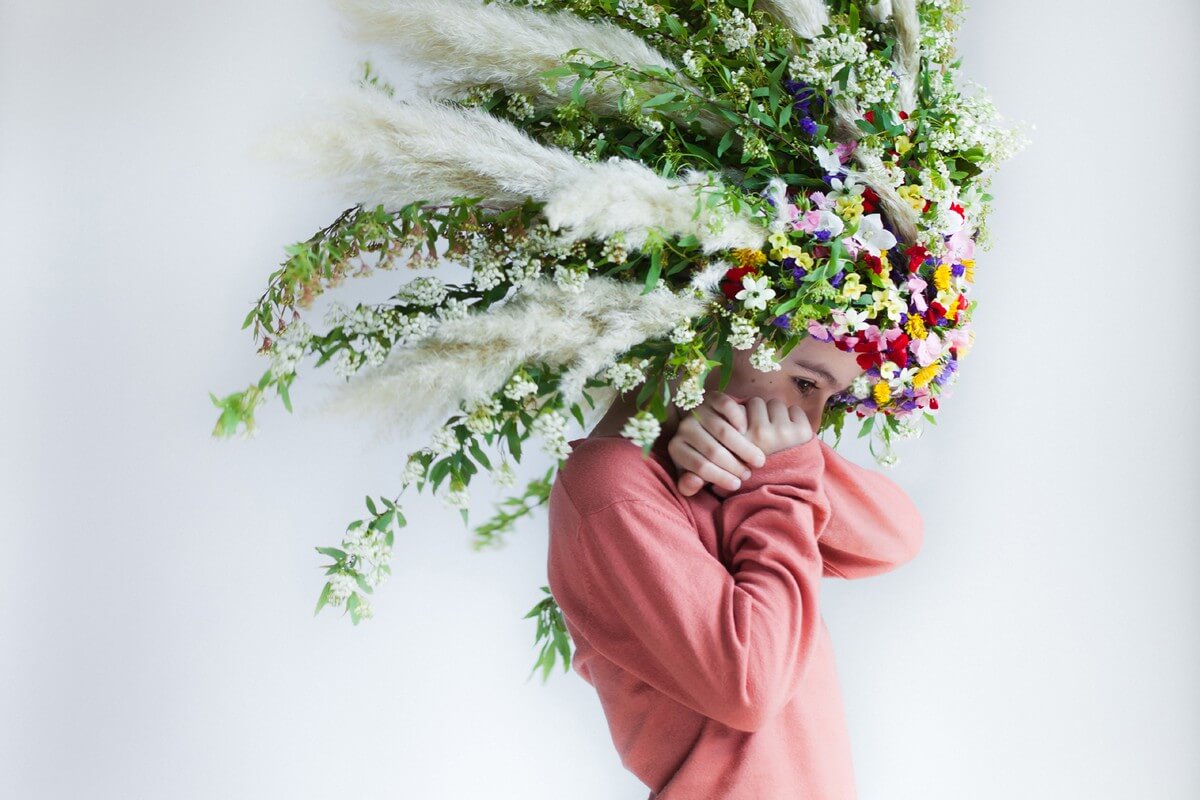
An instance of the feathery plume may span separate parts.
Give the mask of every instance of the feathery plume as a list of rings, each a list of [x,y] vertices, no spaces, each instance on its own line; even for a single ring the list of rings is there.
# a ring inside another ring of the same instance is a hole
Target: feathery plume
[[[411,344],[393,349],[380,367],[355,376],[318,409],[319,413],[367,419],[376,425],[376,435],[404,437],[454,413],[459,403],[483,399],[501,390],[514,371],[524,363],[542,361],[555,368],[569,367],[574,373],[575,394],[589,376],[611,364],[625,350],[646,339],[666,335],[674,327],[703,313],[709,300],[689,289],[676,293],[660,288],[642,296],[640,284],[602,276],[589,278],[586,291],[579,294],[559,287],[549,278],[536,279],[502,304],[494,306],[486,313],[441,322],[428,336]]]

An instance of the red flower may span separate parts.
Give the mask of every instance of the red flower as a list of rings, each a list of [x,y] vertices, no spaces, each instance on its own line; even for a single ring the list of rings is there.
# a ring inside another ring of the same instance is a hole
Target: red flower
[[[830,252],[830,248],[822,245],[814,245],[812,254],[815,259],[828,258]]]
[[[882,276],[883,272],[883,267],[881,258],[875,256],[865,251],[862,254],[862,258],[875,273]]]
[[[878,207],[879,197],[873,189],[866,187],[863,193],[863,204],[865,213],[873,213],[877,211]]]
[[[951,210],[956,212],[965,219],[965,212],[963,208],[960,204],[955,203],[950,206]]]
[[[929,253],[925,247],[914,243],[903,252],[908,256],[908,270],[914,274],[927,257]]]
[[[734,300],[737,293],[744,287],[741,279],[745,275],[754,271],[754,266],[741,266],[732,268],[725,273],[721,283],[721,288],[727,299]]]
[[[874,124],[875,120],[873,110],[869,110],[865,113],[864,118],[871,123]]]
[[[908,114],[904,111],[902,110],[898,112],[899,114],[900,119],[905,120],[909,119],[908,118]]]
[[[936,326],[938,319],[944,317],[947,309],[936,301],[932,301],[925,312],[926,322],[929,326]]]
[[[936,397],[930,395],[929,402],[929,407],[935,410],[938,409],[938,402]]]
[[[924,205],[922,209],[922,213],[923,213],[927,212],[930,207],[931,203],[929,200],[926,200]]]

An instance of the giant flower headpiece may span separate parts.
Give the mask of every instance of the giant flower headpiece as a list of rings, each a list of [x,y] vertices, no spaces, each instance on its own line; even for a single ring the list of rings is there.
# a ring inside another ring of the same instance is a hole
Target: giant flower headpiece
[[[276,144],[314,173],[333,178],[354,206],[308,240],[296,244],[247,318],[271,367],[247,390],[212,400],[221,410],[216,435],[254,430],[254,411],[270,389],[291,409],[289,390],[305,357],[331,362],[344,382],[326,408],[371,418],[390,433],[433,432],[407,460],[400,487],[430,488],[467,518],[470,479],[481,472],[510,487],[526,439],[537,436],[556,463],[475,530],[477,547],[501,543],[501,534],[547,499],[554,470],[569,453],[568,427],[617,393],[639,389],[624,434],[648,452],[672,403],[685,411],[701,403],[710,369],[725,387],[736,349],[750,349],[753,366],[768,372],[805,335],[856,353],[864,372],[848,391],[832,399],[821,424],[840,438],[845,419],[859,419],[880,464],[895,464],[892,438],[916,436],[924,419],[932,421],[970,346],[976,242],[986,247],[987,186],[994,168],[1025,144],[1024,136],[1004,127],[986,95],[960,88],[953,47],[961,0],[697,0],[650,4],[643,0],[339,0],[351,33],[406,62],[417,92],[403,100],[367,61],[361,79],[323,115],[288,130]],[[370,516],[351,523],[340,547],[317,548],[333,560],[318,606],[343,606],[355,622],[372,613],[366,597],[389,575],[394,530],[405,523],[398,497],[366,500]],[[329,305],[321,332],[307,315],[321,293],[349,277],[404,266],[415,269],[460,264],[470,273],[457,285],[433,275],[415,276],[382,304]],[[551,596],[534,607],[544,670],[567,653],[566,633]]]

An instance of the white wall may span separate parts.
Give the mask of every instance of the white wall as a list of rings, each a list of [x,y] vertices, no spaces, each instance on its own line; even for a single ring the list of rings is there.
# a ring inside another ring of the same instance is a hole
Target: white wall
[[[318,89],[348,84],[363,51],[337,34],[337,18],[322,2],[5,2],[0,5],[0,219],[4,345],[0,589],[0,796],[27,798],[519,798],[643,798],[646,790],[618,764],[595,694],[574,674],[527,682],[534,627],[522,618],[545,579],[544,515],[499,552],[473,553],[457,513],[414,497],[396,555],[397,576],[377,595],[377,618],[357,628],[331,613],[310,615],[321,581],[314,545],[335,544],[367,495],[395,491],[406,447],[372,445],[364,431],[304,414],[333,373],[307,371],[294,388],[296,417],[269,402],[255,441],[209,439],[216,412],[207,396],[242,389],[265,368],[240,322],[288,245],[333,219],[341,204],[249,154],[254,137]],[[1199,796],[1196,469],[1194,290],[1196,160],[1181,162],[1195,144],[1198,10],[1187,0],[1147,0],[1133,22],[1060,0],[975,3],[962,38],[966,75],[984,84],[1008,117],[1036,122],[1035,143],[995,181],[994,249],[978,260],[978,341],[940,424],[906,447],[894,476],[913,493],[927,520],[926,550],[897,573],[853,584],[828,582],[823,613],[835,637],[863,800],[1058,798],[1189,798]],[[387,274],[341,293],[343,299],[378,297],[395,282]]]

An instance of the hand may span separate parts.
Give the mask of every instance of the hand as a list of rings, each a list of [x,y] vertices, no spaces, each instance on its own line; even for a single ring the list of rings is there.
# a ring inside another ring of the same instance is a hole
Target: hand
[[[743,406],[734,398],[719,392],[709,392],[704,403],[681,422],[667,448],[680,474],[678,482],[679,491],[686,496],[693,495],[711,481],[715,495],[725,497],[723,490],[732,491],[740,487],[740,478],[748,477],[747,465],[762,466],[766,455],[809,441],[814,436],[806,414],[799,406],[789,406],[779,400],[766,401],[759,397],[750,397]]]
[[[765,461],[765,453],[745,436],[749,421],[745,407],[735,397],[710,389],[702,403],[682,418],[667,447],[679,475],[677,486],[681,494],[690,497],[709,483],[732,490],[740,487],[740,480],[749,474],[748,466],[760,467]]]

